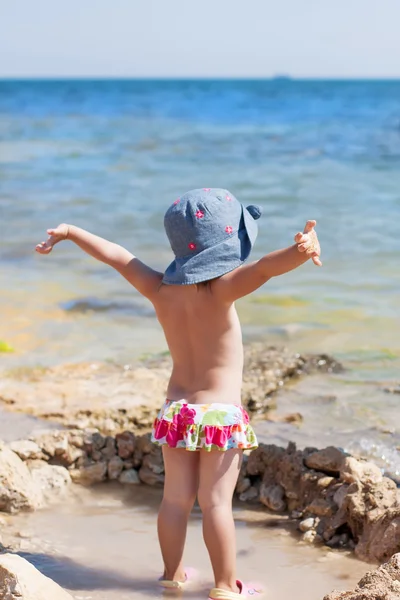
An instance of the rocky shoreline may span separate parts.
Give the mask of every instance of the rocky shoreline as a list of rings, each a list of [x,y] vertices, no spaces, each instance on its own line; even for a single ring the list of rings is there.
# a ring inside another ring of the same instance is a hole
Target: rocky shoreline
[[[63,365],[51,368],[22,368],[3,372],[0,382],[0,404],[10,411],[28,414],[71,428],[85,429],[89,427],[98,429],[102,434],[111,435],[132,428],[145,431],[150,429],[166,391],[171,365],[170,356],[156,356],[136,365],[117,365],[105,363],[96,363],[72,365]],[[268,419],[272,410],[276,409],[276,392],[300,377],[313,373],[338,373],[344,369],[339,362],[327,355],[303,355],[280,348],[268,347],[260,343],[246,346],[242,401],[252,415],[259,414]],[[298,415],[289,415],[288,419],[298,420]]]
[[[259,448],[246,454],[236,489],[236,495],[239,501],[254,505],[263,505],[267,511],[283,515],[296,526],[305,542],[354,551],[358,558],[375,563],[390,559],[388,565],[365,577],[354,592],[336,593],[326,596],[324,600],[394,600],[400,598],[400,555],[396,555],[400,548],[400,498],[396,483],[382,475],[380,469],[371,463],[353,458],[336,447],[299,450],[291,443],[287,448],[261,444]],[[117,480],[123,485],[139,485],[162,486],[165,479],[161,448],[151,443],[149,434],[138,434],[128,431],[113,436],[105,436],[97,431],[63,430],[44,433],[32,439],[0,445],[0,511],[12,514],[22,510],[34,510],[65,496],[72,482],[88,485]],[[14,559],[5,558],[5,567],[2,562],[4,556],[11,556],[0,544],[0,593],[2,589],[2,573],[9,573]],[[17,562],[16,568],[32,574],[33,570]],[[30,598],[31,596],[8,595],[1,598]]]
[[[319,450],[315,448],[298,449],[291,443],[287,448],[262,444],[255,450],[246,454],[236,488],[237,497],[243,502],[263,505],[272,512],[288,515],[290,519],[296,521],[305,541],[327,545],[332,548],[353,548],[356,556],[365,561],[380,562],[389,558],[400,549],[400,493],[394,481],[382,475],[381,470],[372,463],[357,459],[334,447]],[[0,510],[11,513],[40,507],[54,491],[61,492],[72,482],[89,485],[118,480],[120,484],[162,486],[164,481],[164,466],[160,447],[151,443],[149,434],[139,434],[129,431],[106,437],[97,431],[64,430],[44,433],[31,440],[22,440],[0,447]]]
[[[66,496],[73,483],[88,485],[119,481],[123,485],[163,486],[164,467],[160,448],[151,443],[148,432],[164,394],[170,366],[169,357],[161,357],[136,367],[102,364],[70,365],[48,369],[21,370],[4,375],[0,383],[0,401],[8,410],[27,413],[59,424],[62,429],[49,431],[7,444],[0,442],[0,512],[12,514],[21,511],[37,509]],[[305,542],[354,552],[359,559],[375,563],[390,559],[389,563],[363,579],[355,591],[328,595],[323,600],[400,600],[398,589],[400,559],[396,553],[400,551],[400,494],[395,482],[384,475],[375,464],[352,457],[336,447],[298,449],[291,442],[286,448],[263,444],[252,452],[246,453],[236,489],[237,500],[280,515],[295,527]],[[297,378],[314,372],[341,372],[342,366],[326,355],[304,356],[257,344],[247,347],[243,401],[250,413],[275,420],[276,392]],[[0,543],[0,597],[31,599],[8,590],[19,589],[11,570],[21,570],[21,577],[41,577],[39,573],[12,557]],[[296,420],[297,415],[285,415],[288,421]],[[4,589],[10,595],[1,596]],[[58,597],[52,588],[54,599]]]

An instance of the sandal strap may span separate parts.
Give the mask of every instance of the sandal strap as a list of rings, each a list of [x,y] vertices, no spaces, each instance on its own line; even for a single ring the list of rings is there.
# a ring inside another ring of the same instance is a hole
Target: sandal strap
[[[187,581],[183,582],[170,580],[166,580],[160,579],[158,582],[161,587],[168,589],[176,589],[183,590],[186,582]]]
[[[210,591],[209,596],[209,600],[242,600],[245,598],[242,594],[235,592],[218,588],[214,588]]]

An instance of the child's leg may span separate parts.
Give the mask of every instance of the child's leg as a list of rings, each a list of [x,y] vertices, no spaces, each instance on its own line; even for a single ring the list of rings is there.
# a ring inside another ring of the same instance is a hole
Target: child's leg
[[[158,535],[165,568],[163,578],[174,581],[185,581],[185,573],[182,563],[182,558],[186,536],[187,522],[197,494],[198,478],[199,452],[195,452],[163,446],[163,454],[165,469],[165,481],[163,498],[159,512],[158,521]]]
[[[200,471],[198,499],[203,515],[203,535],[210,557],[214,573],[215,587],[231,591],[238,592],[236,581],[236,543],[235,528],[232,510],[232,499],[238,477],[242,459],[242,450],[232,449],[225,451],[214,451],[208,452],[204,450],[200,452]]]

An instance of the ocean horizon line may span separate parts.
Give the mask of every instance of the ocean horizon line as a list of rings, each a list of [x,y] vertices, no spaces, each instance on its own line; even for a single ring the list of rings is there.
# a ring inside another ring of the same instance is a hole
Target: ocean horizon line
[[[16,76],[0,75],[0,83],[7,82],[98,82],[118,81],[145,82],[257,82],[299,82],[303,83],[326,82],[345,82],[364,83],[368,82],[377,83],[391,83],[400,82],[400,75],[389,77],[373,77],[354,76],[350,77],[342,76],[338,76],[332,77],[328,76],[300,77],[282,74],[278,75],[265,77],[243,76],[132,76],[109,76],[73,75],[63,76],[53,75],[42,76],[36,75]]]

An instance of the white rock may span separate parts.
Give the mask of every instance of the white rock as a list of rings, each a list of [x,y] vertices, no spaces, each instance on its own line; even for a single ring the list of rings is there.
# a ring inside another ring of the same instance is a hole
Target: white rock
[[[363,483],[377,483],[383,480],[383,476],[379,467],[370,462],[363,461],[359,461],[353,457],[347,457],[344,462],[340,474],[342,480],[348,483],[352,483],[360,480]]]
[[[300,531],[304,532],[304,533],[314,528],[315,523],[315,519],[311,517],[310,518],[304,519],[304,520],[300,522],[299,527]]]
[[[316,532],[312,530],[310,530],[305,532],[302,539],[306,542],[309,543],[313,543],[315,540],[316,536]]]
[[[4,554],[0,556],[0,598],[4,600],[73,600],[72,596],[65,591],[56,583],[39,572],[36,568],[23,558],[15,554]]]
[[[119,478],[119,482],[123,484],[140,484],[140,481],[138,473],[135,469],[130,469],[123,472],[122,473]]]
[[[68,487],[71,483],[71,477],[68,470],[64,467],[60,466],[45,464],[40,464],[31,468],[31,473],[34,481],[46,499],[50,500],[55,496],[57,496],[65,492]]]
[[[43,504],[43,497],[34,481],[28,468],[20,458],[11,450],[5,445],[0,443],[0,511],[12,513],[22,510],[31,510],[37,508]]]
[[[9,444],[10,449],[14,452],[23,460],[34,459],[39,459],[42,455],[41,449],[35,441],[27,440],[17,440]]]
[[[68,449],[68,431],[51,431],[49,432],[45,432],[35,437],[34,441],[38,444],[42,451],[51,457],[58,456],[64,454]]]

